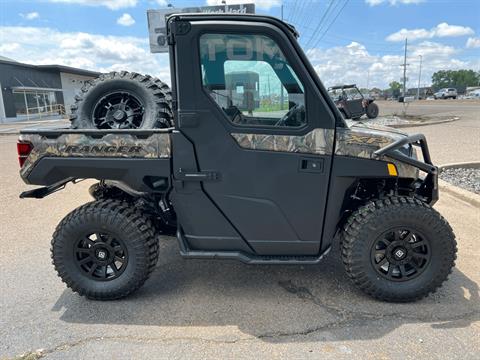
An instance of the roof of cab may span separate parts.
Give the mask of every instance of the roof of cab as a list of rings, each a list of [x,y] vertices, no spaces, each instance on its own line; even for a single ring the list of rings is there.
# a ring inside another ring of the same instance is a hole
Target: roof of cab
[[[167,16],[167,23],[170,19],[177,18],[181,19],[184,18],[198,18],[202,20],[234,20],[241,21],[264,22],[268,22],[273,23],[280,24],[284,26],[297,38],[299,37],[299,33],[294,26],[288,23],[277,18],[272,16],[253,14],[245,14],[223,13],[174,13]]]

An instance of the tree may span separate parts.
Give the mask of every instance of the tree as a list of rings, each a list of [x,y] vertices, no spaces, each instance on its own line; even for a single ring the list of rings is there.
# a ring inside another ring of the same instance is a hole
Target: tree
[[[461,93],[465,92],[466,87],[480,85],[480,72],[476,72],[473,70],[469,70],[464,69],[460,70],[442,70],[435,72],[432,76],[432,86],[434,89],[436,91],[442,88],[451,87],[455,88]]]
[[[395,81],[391,81],[393,82],[390,82],[389,86],[392,93],[392,96],[397,97],[400,95],[400,90],[402,87],[402,86],[399,82]]]

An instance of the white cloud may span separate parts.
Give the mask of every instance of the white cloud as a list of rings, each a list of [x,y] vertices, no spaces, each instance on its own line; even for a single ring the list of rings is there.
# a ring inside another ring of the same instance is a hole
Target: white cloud
[[[268,10],[272,8],[273,7],[277,7],[281,6],[282,2],[281,0],[226,0],[227,5],[228,4],[234,4],[251,3],[255,3],[256,7],[260,9]],[[207,0],[206,3],[211,6],[216,5],[222,5],[222,0]]]
[[[444,45],[436,42],[425,41],[415,45],[409,47],[409,52],[411,57],[417,57],[421,55],[425,57],[431,56],[445,59],[450,57],[458,52],[458,50],[451,46]]]
[[[61,32],[55,29],[43,27],[0,26],[2,37],[0,52],[8,52],[8,56],[20,62],[36,64],[58,64],[105,72],[125,70],[150,74],[158,77],[164,81],[170,82],[168,54],[150,54],[147,38],[127,36],[113,36],[94,34],[83,32]],[[403,54],[382,56],[370,52],[366,46],[358,42],[353,42],[345,46],[310,49],[307,54],[317,72],[326,85],[332,85],[338,83],[356,83],[361,87],[366,87],[367,75],[369,71],[369,87],[386,88],[392,80],[399,80],[402,75],[402,69],[399,65],[403,62]],[[440,69],[480,68],[479,59],[464,61],[455,57],[461,51],[453,47],[430,41],[424,41],[408,46],[408,60],[409,65],[407,75],[412,83],[408,85],[413,87],[418,75],[419,54],[423,56],[422,83],[429,83],[432,73]]]
[[[355,83],[360,87],[367,87],[367,76],[369,79],[369,87],[387,88],[389,83],[394,80],[399,81],[402,76],[402,71],[403,55],[376,55],[369,52],[366,46],[357,42],[353,42],[348,45],[322,49],[312,49],[307,52],[308,57],[322,80],[328,86],[344,83]],[[463,61],[453,57],[460,51],[450,46],[428,41],[409,46],[407,62],[411,65],[407,68],[407,76],[409,80],[408,86],[415,86],[418,79],[419,55],[423,56],[422,75],[422,84],[429,84],[432,74],[436,71],[444,69],[478,68],[480,61]]]
[[[76,4],[80,5],[93,6],[103,6],[108,8],[112,10],[116,10],[124,8],[133,7],[137,6],[138,0],[48,0],[46,1],[57,3]]]
[[[33,20],[39,18],[39,13],[37,12],[30,12],[28,13],[20,13],[19,15],[23,18],[29,20]]]
[[[365,0],[366,3],[371,6],[375,6],[380,5],[384,3],[387,3],[393,6],[393,5],[402,4],[418,4],[423,2],[427,0]]]
[[[131,15],[127,13],[124,13],[122,16],[117,19],[117,24],[124,26],[131,26],[136,23],[135,22],[135,21]]]
[[[129,36],[114,36],[94,34],[79,32],[61,32],[55,29],[42,27],[0,26],[0,31],[3,40],[1,51],[5,50],[6,44],[18,44],[9,46],[9,56],[20,62],[35,64],[57,64],[104,72],[115,70],[124,70],[150,74],[168,82],[170,81],[168,54],[153,54],[149,53],[148,39]]]
[[[434,36],[441,37],[452,37],[469,35],[474,34],[474,30],[469,27],[454,25],[450,25],[444,22],[445,23],[440,23],[435,29],[435,31]]]
[[[0,53],[14,53],[14,52],[19,50],[21,46],[17,43],[15,42],[11,42],[13,43],[6,43],[0,44]]]
[[[410,40],[426,39],[437,37],[455,37],[469,35],[474,34],[474,30],[469,27],[454,25],[450,25],[445,22],[439,24],[435,27],[429,30],[423,28],[417,29],[407,29],[403,28],[397,32],[391,34],[385,39],[388,41],[404,41],[406,37]]]
[[[479,48],[480,46],[480,39],[479,37],[475,38],[476,37],[472,37],[468,38],[466,45],[467,48]]]

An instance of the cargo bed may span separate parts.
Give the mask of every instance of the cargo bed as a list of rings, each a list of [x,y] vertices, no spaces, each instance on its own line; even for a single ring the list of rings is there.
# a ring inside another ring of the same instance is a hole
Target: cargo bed
[[[142,192],[163,191],[169,187],[169,181],[171,170],[171,144],[170,135],[173,129],[131,130],[115,130],[77,129],[60,128],[56,129],[31,129],[20,131],[19,146],[23,146],[24,153],[18,157],[22,165],[20,174],[25,183],[48,186],[71,179],[84,179],[89,178],[103,180],[119,181],[134,190]]]

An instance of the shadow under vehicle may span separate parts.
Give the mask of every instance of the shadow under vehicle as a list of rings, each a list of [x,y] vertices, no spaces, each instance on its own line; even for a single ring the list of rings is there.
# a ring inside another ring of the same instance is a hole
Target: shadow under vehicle
[[[350,85],[339,85],[328,88],[328,91],[331,97],[342,114],[346,119],[359,120],[364,115],[371,119],[378,117],[379,110],[378,105],[374,103],[374,99],[370,97],[365,97],[360,91],[354,83]]]
[[[111,73],[99,79],[96,86],[85,89],[85,93],[105,94],[104,90],[114,87],[112,82],[102,89],[105,79],[114,80],[116,101],[115,106],[105,100],[109,93],[98,99],[104,106],[102,123],[115,126],[101,129],[73,128],[22,131],[18,145],[21,178],[27,183],[44,186],[22,193],[21,197],[42,198],[65,187],[66,183],[88,178],[100,180],[89,189],[95,201],[83,205],[66,216],[57,227],[52,239],[52,259],[59,276],[74,291],[91,299],[107,300],[125,297],[140,287],[154,270],[159,254],[159,234],[176,235],[182,257],[198,259],[234,259],[251,264],[315,265],[329,252],[336,237],[341,243],[341,256],[347,275],[367,294],[386,301],[414,301],[434,292],[444,282],[454,266],[456,243],[451,227],[432,206],[438,199],[438,169],[432,164],[425,136],[418,134],[409,136],[396,130],[362,125],[348,126],[297,42],[297,33],[291,26],[273,17],[246,15],[182,14],[169,16],[167,24],[173,90],[167,93],[158,79],[129,72]],[[250,101],[252,109],[238,108],[231,97],[226,75],[248,69],[258,74],[260,102]],[[150,129],[129,128],[131,117],[140,123],[147,114],[152,124],[159,118],[171,127]],[[78,122],[91,121],[92,114],[85,111],[76,113]],[[149,100],[144,106],[131,100],[135,97]]]

